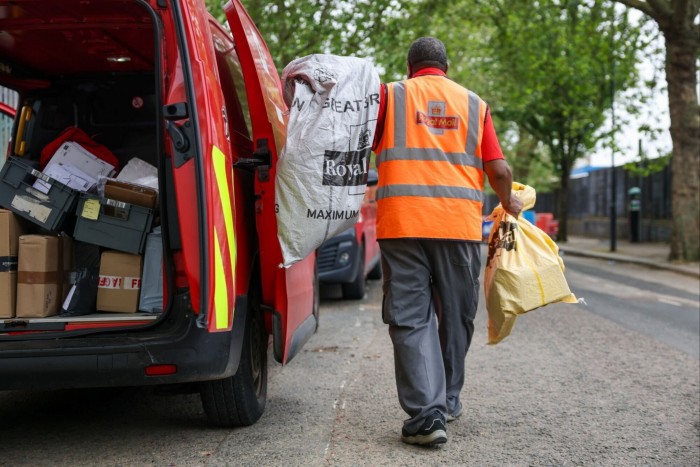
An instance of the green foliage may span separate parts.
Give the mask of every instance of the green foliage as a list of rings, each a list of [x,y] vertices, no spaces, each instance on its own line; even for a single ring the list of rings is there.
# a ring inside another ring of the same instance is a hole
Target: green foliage
[[[635,69],[638,31],[623,18],[613,18],[613,10],[608,2],[593,2],[544,0],[535,8],[530,0],[480,2],[482,13],[493,23],[493,30],[487,39],[486,54],[492,59],[485,65],[493,79],[493,91],[496,101],[493,112],[523,128],[548,148],[554,165],[561,176],[568,177],[574,162],[594,146],[598,139],[605,136],[601,129],[611,105],[611,82],[617,92],[633,85],[636,79]]]
[[[551,186],[551,178],[547,177],[545,167],[551,167],[559,182],[560,239],[566,240],[567,200],[568,179],[576,161],[593,149],[598,141],[610,135],[603,126],[615,95],[635,85],[638,78],[636,66],[639,51],[643,46],[639,25],[628,22],[626,13],[617,13],[611,0],[460,0],[444,6],[442,17],[432,24],[437,36],[444,39],[453,62],[450,72],[452,78],[477,92],[489,102],[505,147],[511,150],[507,157],[516,171],[531,167],[539,167],[540,180],[534,181],[531,176],[537,172],[527,171],[527,179],[540,193]],[[532,137],[539,144],[533,145],[527,141]],[[528,152],[521,149],[529,146],[535,149]]]
[[[421,13],[421,31],[428,31],[445,42],[450,60],[449,77],[478,93],[489,102],[504,149],[516,173],[542,191],[552,187],[552,172],[563,184],[577,160],[592,150],[601,138],[610,137],[603,125],[612,103],[612,88],[617,95],[634,85],[637,79],[637,53],[643,46],[640,25],[630,23],[625,14],[616,13],[611,0],[458,0],[454,2],[418,1],[412,7]],[[627,100],[633,104],[627,111],[634,112],[635,100]]]
[[[636,176],[644,178],[661,171],[670,164],[671,154],[653,159],[642,158],[636,161],[630,162],[624,165],[624,170],[628,172],[632,176]]]
[[[608,136],[601,128],[611,104],[611,83],[618,94],[636,83],[637,50],[641,47],[640,27],[629,23],[625,14],[616,14],[611,0],[458,0],[450,3],[434,0],[242,0],[265,39],[279,70],[295,58],[313,53],[326,53],[371,57],[382,72],[384,80],[396,80],[405,76],[405,57],[409,44],[420,35],[434,35],[445,42],[450,60],[450,77],[480,94],[489,102],[500,134],[512,136],[502,144],[518,154],[520,168],[529,166],[522,159],[529,157],[540,167],[550,167],[567,177],[575,161],[589,151],[599,139]],[[210,10],[222,23],[225,18],[221,0],[206,0]],[[530,145],[532,149],[527,157],[522,147]],[[520,142],[522,138],[535,140]]]
[[[411,17],[423,3],[404,0],[243,0],[243,4],[265,39],[273,59],[279,71],[296,58],[315,53],[329,53],[371,58],[385,76],[391,77],[405,72],[405,51],[413,39],[413,35],[420,27],[406,27]],[[220,21],[226,21],[221,0],[206,0],[209,11]]]
[[[445,42],[450,62],[450,77],[481,95],[489,103],[504,150],[520,181],[544,191],[552,189],[557,179],[565,200],[566,182],[576,160],[590,152],[601,138],[610,137],[603,125],[615,94],[623,93],[637,82],[638,52],[644,47],[642,25],[628,22],[626,12],[616,11],[612,0],[457,0],[450,2],[431,0],[243,0],[245,7],[262,32],[279,70],[295,58],[313,53],[327,53],[369,57],[374,61],[386,81],[402,79],[406,72],[405,58],[408,47],[415,38],[425,35],[438,37]],[[220,20],[224,17],[220,4],[207,0],[211,10]]]
[[[536,187],[538,192],[543,193],[553,191],[558,185],[558,180],[551,159],[549,149],[521,127],[514,123],[505,121],[495,116],[495,126],[500,129],[499,137],[503,151],[506,156],[513,173],[513,181]]]
[[[226,20],[224,11],[223,7],[226,0],[205,0],[205,2],[207,9],[220,23],[225,24]]]

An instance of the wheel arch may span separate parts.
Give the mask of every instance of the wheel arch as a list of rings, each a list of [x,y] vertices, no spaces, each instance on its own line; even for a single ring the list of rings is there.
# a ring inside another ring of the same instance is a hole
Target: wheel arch
[[[251,307],[256,306],[255,300],[262,316],[263,311],[259,306],[261,301],[262,287],[262,282],[260,270],[259,256],[256,251],[252,258],[250,266],[247,284],[247,290],[242,294],[237,294],[234,309],[234,315],[231,332],[231,344],[228,363],[226,372],[226,376],[231,376],[235,374],[240,364],[244,340],[244,334],[246,323]],[[265,319],[266,334],[270,335],[270,329]]]

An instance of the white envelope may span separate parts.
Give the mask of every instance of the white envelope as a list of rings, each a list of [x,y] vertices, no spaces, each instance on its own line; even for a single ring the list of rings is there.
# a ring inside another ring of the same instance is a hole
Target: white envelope
[[[62,144],[49,161],[44,169],[43,173],[75,190],[86,192],[92,190],[101,176],[110,177],[115,174],[115,168],[108,163],[98,158],[78,144],[70,141]],[[43,193],[48,194],[50,188],[50,184],[38,179],[32,186]]]

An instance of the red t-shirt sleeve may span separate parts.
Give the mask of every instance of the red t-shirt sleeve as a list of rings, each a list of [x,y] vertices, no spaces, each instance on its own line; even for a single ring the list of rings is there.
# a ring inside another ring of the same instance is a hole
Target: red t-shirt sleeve
[[[372,149],[375,150],[383,134],[383,130],[385,121],[386,108],[387,102],[387,87],[385,83],[381,83],[380,88],[379,110],[378,111],[377,123],[375,131],[375,137],[373,143]]]
[[[484,124],[484,128],[481,146],[482,158],[483,162],[499,159],[504,159],[504,158],[494,127],[489,109],[487,109]]]

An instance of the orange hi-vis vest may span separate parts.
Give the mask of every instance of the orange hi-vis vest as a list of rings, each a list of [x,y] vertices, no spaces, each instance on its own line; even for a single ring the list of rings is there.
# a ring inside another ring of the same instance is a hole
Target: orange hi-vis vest
[[[408,238],[423,238],[480,241],[482,237],[482,208],[484,196],[484,177],[481,144],[487,105],[479,96],[443,76],[426,75],[387,85],[386,115],[382,136],[375,149],[379,179],[377,191],[377,239]]]

